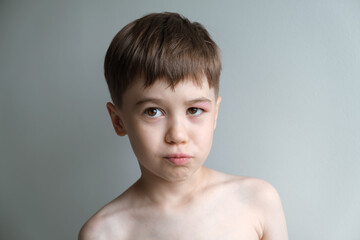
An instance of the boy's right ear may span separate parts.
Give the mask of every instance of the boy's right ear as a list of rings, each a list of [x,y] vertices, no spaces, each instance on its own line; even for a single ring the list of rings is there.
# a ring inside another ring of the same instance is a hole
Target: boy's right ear
[[[111,118],[114,129],[117,135],[121,136],[125,136],[127,133],[124,126],[123,122],[119,114],[119,112],[115,105],[109,102],[106,105],[106,107]]]

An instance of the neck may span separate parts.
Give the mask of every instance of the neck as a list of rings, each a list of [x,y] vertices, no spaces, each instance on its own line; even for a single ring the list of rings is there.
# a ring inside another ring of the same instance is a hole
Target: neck
[[[145,197],[153,203],[162,207],[169,207],[180,206],[188,203],[193,200],[196,192],[203,190],[204,186],[206,186],[207,181],[209,172],[209,169],[201,166],[194,174],[183,180],[176,181],[174,182],[168,181],[152,174],[143,169],[141,177],[136,184],[141,191],[146,195]]]

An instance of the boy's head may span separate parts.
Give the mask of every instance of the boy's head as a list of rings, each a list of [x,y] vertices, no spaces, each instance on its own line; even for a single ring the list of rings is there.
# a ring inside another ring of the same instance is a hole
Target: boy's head
[[[149,87],[156,81],[160,79],[165,79],[172,88],[185,79],[192,79],[197,85],[201,86],[205,75],[210,88],[214,89],[216,95],[218,94],[221,65],[219,49],[206,30],[202,25],[196,22],[192,23],[187,19],[176,13],[167,13],[161,13],[149,14],[128,24],[115,36],[110,45],[106,54],[104,66],[105,76],[113,102],[117,107],[121,107],[124,93],[133,83],[140,80],[144,82],[144,87]]]

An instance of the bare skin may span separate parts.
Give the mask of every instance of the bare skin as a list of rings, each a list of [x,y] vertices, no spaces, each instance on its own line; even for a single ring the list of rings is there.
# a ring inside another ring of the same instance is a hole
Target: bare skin
[[[214,90],[209,87],[205,78],[202,86],[195,85],[191,80],[185,80],[171,90],[166,82],[159,80],[146,89],[140,81],[129,88],[122,97],[126,100],[120,109],[108,102],[107,107],[116,133],[120,136],[128,135],[131,145],[138,160],[141,171],[141,178],[125,192],[104,207],[88,220],[79,233],[79,240],[180,240],[288,240],[285,219],[280,200],[276,190],[269,184],[262,180],[254,178],[232,176],[209,169],[203,166],[211,148],[221,98],[216,96]]]
[[[121,195],[103,208],[90,219],[83,227],[79,235],[79,240],[86,240],[121,239],[125,240],[146,239],[166,240],[170,239],[195,240],[210,240],[214,239],[235,240],[241,239],[252,240],[283,240],[288,239],[285,220],[278,194],[273,187],[264,181],[254,178],[229,176],[203,167],[202,171],[205,176],[204,182],[192,189],[188,189],[188,195],[178,196],[174,193],[169,196],[157,193],[158,191],[144,183],[141,179]]]

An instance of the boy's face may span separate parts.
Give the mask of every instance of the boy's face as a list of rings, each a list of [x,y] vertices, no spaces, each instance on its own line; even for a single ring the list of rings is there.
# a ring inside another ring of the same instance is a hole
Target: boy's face
[[[216,98],[214,89],[209,88],[206,78],[204,78],[202,87],[196,85],[190,80],[186,79],[171,89],[166,81],[158,80],[150,87],[144,88],[142,81],[138,81],[127,90],[123,96],[123,106],[119,109],[115,108],[111,103],[106,104],[115,129],[118,135],[122,136],[127,134],[135,154],[138,160],[143,176],[149,176],[172,182],[184,180],[190,177],[202,166],[210,151],[220,102],[220,97]]]

